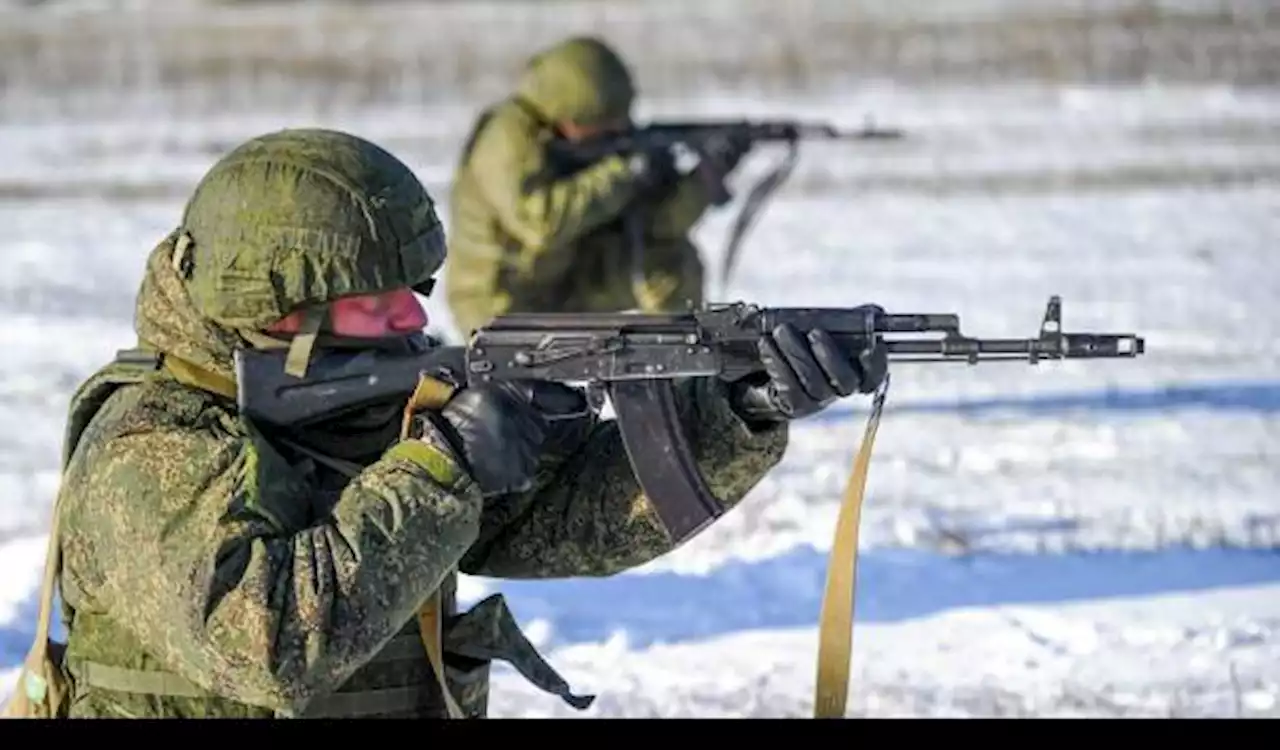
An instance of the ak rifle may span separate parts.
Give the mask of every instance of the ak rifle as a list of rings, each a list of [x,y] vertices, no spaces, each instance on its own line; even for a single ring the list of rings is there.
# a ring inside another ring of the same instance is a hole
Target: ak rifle
[[[513,380],[540,380],[583,385],[610,398],[635,477],[674,539],[687,540],[726,510],[703,481],[678,415],[673,381],[689,378],[717,378],[730,382],[765,370],[755,347],[760,336],[785,323],[801,330],[825,329],[851,357],[877,339],[886,347],[890,361],[935,362],[1040,361],[1066,359],[1133,358],[1144,353],[1144,339],[1133,334],[1061,332],[1061,298],[1051,297],[1038,335],[1030,338],[986,339],[963,335],[956,313],[893,314],[870,308],[770,308],[738,302],[671,314],[593,313],[519,313],[500,316],[475,332],[466,346],[433,346],[414,353],[333,350],[318,352],[301,379],[285,373],[286,350],[242,349],[235,356],[238,408],[251,420],[292,428],[373,402],[411,395],[424,375],[458,387]]]
[[[720,119],[656,121],[575,141],[558,137],[548,143],[548,153],[553,162],[575,167],[589,165],[611,156],[625,156],[684,148],[698,156],[697,172],[708,192],[710,205],[719,207],[733,200],[724,183],[726,175],[706,155],[711,139],[728,136],[755,144],[780,143],[788,147],[787,155],[750,189],[731,227],[719,271],[719,288],[724,292],[736,262],[742,241],[770,196],[789,178],[798,160],[800,143],[807,140],[836,141],[891,141],[905,138],[902,129],[879,127],[869,121],[857,129],[844,129],[830,123],[787,119]],[[631,269],[637,283],[642,283],[643,248],[634,248]]]
[[[748,141],[752,144],[774,142],[794,146],[804,140],[853,141],[896,140],[904,137],[903,131],[895,128],[884,128],[868,123],[857,129],[843,129],[827,122],[811,122],[789,119],[722,119],[715,120],[657,121],[578,140],[556,139],[549,143],[550,154],[579,163],[589,164],[614,155],[628,155],[683,147],[702,156],[710,139],[727,136]]]

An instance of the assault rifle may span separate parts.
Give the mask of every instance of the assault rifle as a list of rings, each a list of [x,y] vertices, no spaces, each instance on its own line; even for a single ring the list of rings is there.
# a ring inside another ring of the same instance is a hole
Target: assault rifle
[[[719,288],[725,291],[742,240],[768,198],[791,175],[799,155],[799,143],[803,140],[854,141],[900,140],[905,135],[900,129],[876,127],[869,122],[857,130],[843,130],[831,124],[784,119],[744,120],[660,121],[578,141],[557,138],[547,145],[552,161],[575,166],[594,163],[609,156],[648,153],[682,147],[698,155],[697,172],[710,193],[712,206],[726,205],[732,199],[724,184],[725,173],[707,155],[707,146],[711,139],[727,135],[744,139],[752,143],[785,143],[789,149],[783,161],[751,188],[732,226],[719,271]],[[633,275],[639,283],[642,250],[638,237],[633,237]]]
[[[843,130],[828,123],[817,123],[794,120],[741,120],[672,121],[658,121],[575,141],[557,139],[548,144],[552,154],[577,163],[592,163],[613,155],[628,155],[680,147],[687,148],[701,156],[706,153],[706,146],[711,138],[727,135],[755,142],[779,142],[793,145],[804,139],[839,140],[895,140],[904,137],[902,130],[877,127],[869,123],[856,130]]]
[[[686,539],[725,512],[703,480],[678,417],[672,380],[715,377],[730,382],[764,370],[755,346],[759,336],[786,322],[805,332],[821,327],[847,351],[856,354],[877,338],[885,344],[890,361],[933,362],[1029,361],[1086,358],[1132,358],[1144,353],[1144,339],[1132,334],[1061,332],[1061,300],[1051,296],[1038,337],[1020,339],[980,339],[961,334],[959,316],[949,313],[882,314],[862,308],[764,308],[740,302],[673,314],[596,313],[523,313],[500,316],[476,332],[466,346],[441,346],[410,354],[370,350],[317,353],[303,379],[285,373],[286,350],[239,349],[235,356],[238,408],[250,419],[291,428],[368,403],[411,394],[424,373],[459,387],[509,380],[540,380],[585,385],[609,396],[636,479],[674,539]]]

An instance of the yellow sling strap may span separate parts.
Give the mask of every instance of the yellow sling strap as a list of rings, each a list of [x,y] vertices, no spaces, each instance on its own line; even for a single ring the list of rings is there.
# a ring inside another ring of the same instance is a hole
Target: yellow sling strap
[[[839,511],[834,540],[830,554],[819,624],[819,641],[815,695],[814,718],[842,718],[845,714],[849,684],[857,573],[857,558],[860,518],[870,459],[889,383],[887,375],[874,397],[873,405]]]
[[[171,354],[164,354],[162,364],[163,368],[177,381],[188,386],[220,395],[230,399],[237,399],[237,390],[236,383],[231,379],[207,370]]]
[[[450,718],[463,718],[463,713],[449,689],[444,672],[442,648],[442,595],[438,586],[418,613],[418,618],[420,633],[429,661],[438,683]],[[453,387],[428,375],[422,375],[402,414],[401,440],[409,438],[413,414],[423,409],[439,410],[453,395]]]
[[[59,506],[55,501],[49,534],[36,631],[32,644],[21,669],[18,685],[0,715],[7,718],[58,718],[68,690],[58,664],[49,658],[50,634],[54,594],[61,562],[59,538]]]

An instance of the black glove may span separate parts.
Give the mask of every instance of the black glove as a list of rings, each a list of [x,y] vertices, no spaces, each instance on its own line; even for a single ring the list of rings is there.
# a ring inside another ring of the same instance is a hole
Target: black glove
[[[580,391],[557,383],[537,381],[495,383],[461,390],[437,413],[424,412],[418,416],[421,438],[451,452],[480,488],[485,497],[531,490],[544,451],[555,439],[563,422],[578,422],[590,411],[585,395]]]
[[[702,150],[704,156],[712,161],[714,170],[722,175],[728,175],[738,166],[741,161],[752,149],[754,144],[744,132],[734,129],[715,133],[704,142]]]
[[[849,358],[826,331],[814,330],[806,337],[791,325],[782,325],[760,339],[757,345],[767,375],[737,381],[731,388],[731,402],[736,412],[749,422],[779,422],[807,417],[820,411],[838,399],[851,395],[855,392],[866,394],[874,391],[886,377],[888,364],[886,348],[881,341]],[[880,310],[869,305],[868,310]]]
[[[657,195],[665,192],[677,183],[681,175],[677,169],[674,154],[667,147],[650,151],[639,152],[632,155],[629,162],[631,171],[637,182],[642,193],[648,196]]]

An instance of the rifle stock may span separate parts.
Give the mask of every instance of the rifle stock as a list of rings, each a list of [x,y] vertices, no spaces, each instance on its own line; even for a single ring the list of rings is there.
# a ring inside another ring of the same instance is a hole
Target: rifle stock
[[[742,302],[671,314],[589,313],[520,313],[501,316],[476,332],[466,346],[440,346],[407,355],[375,350],[321,352],[313,360],[304,379],[285,373],[285,350],[239,350],[235,357],[238,405],[244,417],[283,427],[298,427],[369,403],[408,396],[425,374],[461,387],[508,380],[544,380],[602,388],[610,397],[635,477],[675,540],[686,540],[724,512],[700,475],[676,408],[675,381],[690,378],[717,378],[729,382],[764,370],[756,351],[756,340],[779,324],[788,323],[803,331],[824,328],[852,355],[876,339],[884,343],[891,361],[932,362],[1038,361],[1060,359],[1132,358],[1144,353],[1144,339],[1133,334],[1061,332],[1061,298],[1051,296],[1039,335],[1024,339],[982,339],[962,335],[957,314],[891,314],[872,308],[764,308]]]

